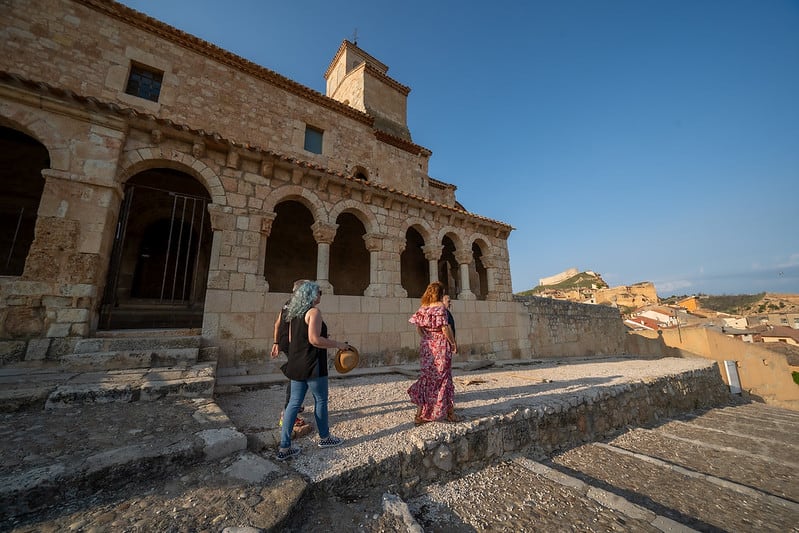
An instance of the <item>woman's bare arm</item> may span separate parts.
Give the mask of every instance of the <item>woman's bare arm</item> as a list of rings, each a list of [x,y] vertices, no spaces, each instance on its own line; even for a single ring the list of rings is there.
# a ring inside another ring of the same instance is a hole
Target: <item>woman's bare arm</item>
[[[305,314],[305,319],[308,326],[308,338],[310,343],[317,348],[330,348],[345,349],[349,347],[347,343],[335,341],[335,340],[321,336],[322,318],[321,313],[318,308],[313,307]]]

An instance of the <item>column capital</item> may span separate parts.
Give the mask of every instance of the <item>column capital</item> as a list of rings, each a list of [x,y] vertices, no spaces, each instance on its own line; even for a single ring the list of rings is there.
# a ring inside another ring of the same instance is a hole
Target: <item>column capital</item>
[[[466,264],[470,264],[473,260],[473,254],[471,250],[465,250],[461,249],[455,251],[454,256],[456,260],[459,265]]]
[[[440,259],[443,249],[443,245],[430,244],[422,246],[422,250],[426,259],[429,261],[437,261]]]
[[[363,241],[364,239],[366,249],[370,252],[376,252],[382,250],[383,241],[386,236],[381,234],[375,233],[367,233],[363,235]]]
[[[336,232],[338,228],[338,224],[330,224],[318,221],[311,226],[311,227],[314,238],[318,244],[332,244],[335,237]]]
[[[276,218],[277,214],[273,212],[264,212],[259,215],[261,218],[260,233],[268,237],[271,233],[271,228],[273,223]]]
[[[486,269],[495,268],[499,268],[500,262],[501,261],[499,257],[495,255],[486,255],[479,258],[481,262]]]

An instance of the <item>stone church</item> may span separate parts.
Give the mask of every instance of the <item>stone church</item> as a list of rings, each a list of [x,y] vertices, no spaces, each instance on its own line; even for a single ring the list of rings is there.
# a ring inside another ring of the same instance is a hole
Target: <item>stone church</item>
[[[455,199],[456,186],[427,175],[432,150],[414,143],[406,119],[409,88],[388,75],[389,67],[346,39],[326,67],[326,95],[111,0],[7,0],[0,4],[0,158],[0,338],[3,362],[60,359],[79,340],[125,330],[193,331],[218,349],[220,367],[263,363],[272,344],[272,323],[296,278],[316,279],[323,288],[322,308],[332,335],[358,346],[363,354],[383,357],[417,348],[418,338],[407,321],[429,281],[442,280],[454,300],[461,351],[517,358],[524,350],[530,319],[512,295],[507,240],[513,227],[468,211]]]

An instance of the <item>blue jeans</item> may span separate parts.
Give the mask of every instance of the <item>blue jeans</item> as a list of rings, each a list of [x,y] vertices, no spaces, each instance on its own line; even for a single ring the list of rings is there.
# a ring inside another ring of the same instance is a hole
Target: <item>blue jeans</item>
[[[291,396],[284,413],[281,433],[280,448],[289,448],[291,444],[291,436],[295,420],[309,388],[315,400],[314,415],[319,434],[322,439],[329,437],[328,406],[328,376],[323,376],[300,381],[291,380]]]

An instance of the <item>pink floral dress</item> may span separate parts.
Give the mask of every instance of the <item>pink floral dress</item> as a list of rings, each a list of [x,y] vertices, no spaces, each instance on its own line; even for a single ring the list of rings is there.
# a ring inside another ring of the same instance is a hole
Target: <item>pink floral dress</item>
[[[454,406],[454,386],[452,376],[452,347],[442,331],[442,327],[448,325],[446,312],[444,306],[423,306],[408,320],[423,330],[419,353],[420,359],[420,377],[407,391],[412,402],[421,408],[421,418],[430,421],[439,420],[445,418],[449,409]]]

